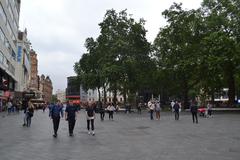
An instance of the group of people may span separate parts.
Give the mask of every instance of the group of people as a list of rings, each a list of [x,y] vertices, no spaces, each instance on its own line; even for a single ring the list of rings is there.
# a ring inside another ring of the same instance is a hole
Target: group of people
[[[49,105],[49,116],[52,120],[53,124],[53,128],[54,132],[53,137],[57,137],[57,134],[61,117],[63,118],[64,117],[66,121],[68,121],[69,132],[69,136],[73,136],[73,132],[75,125],[77,117],[77,114],[79,110],[78,107],[74,106],[72,102],[67,102],[65,111],[65,115],[63,112],[63,106],[59,101],[55,104],[53,104]],[[94,123],[95,117],[96,107],[98,107],[101,119],[103,122],[105,114],[105,109],[101,103],[97,104],[93,103],[85,103],[81,105],[85,108],[86,114],[87,126],[88,134],[94,136],[95,134],[94,129]],[[114,112],[116,109],[112,103],[109,103],[106,109],[109,115],[109,120],[113,120],[113,116]]]
[[[160,120],[160,115],[161,109],[160,102],[158,101],[152,101],[154,100],[148,102],[148,107],[150,114],[150,119],[153,120],[154,119],[153,116],[154,110],[156,113],[156,119],[159,120]]]

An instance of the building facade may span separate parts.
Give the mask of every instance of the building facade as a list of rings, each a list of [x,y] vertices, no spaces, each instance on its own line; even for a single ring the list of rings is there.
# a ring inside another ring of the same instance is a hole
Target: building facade
[[[62,103],[66,101],[66,95],[65,91],[58,89],[56,92],[57,99],[61,101],[59,102],[63,102]]]
[[[30,81],[29,88],[33,90],[39,90],[39,83],[38,68],[38,64],[37,53],[33,50],[31,48],[30,53],[30,62],[31,68],[30,77]]]
[[[18,46],[17,61],[16,74],[18,79],[16,87],[16,90],[20,92],[26,91],[29,89],[30,79],[31,70],[30,61],[30,50],[31,44],[29,40],[27,38],[27,31],[25,28],[24,32],[20,31],[18,33]]]
[[[80,88],[78,84],[76,83],[77,81],[77,77],[75,76],[70,76],[72,77],[67,77],[67,81],[66,96],[66,100],[70,101],[77,105],[81,104],[80,103]]]
[[[1,0],[0,3],[0,95],[1,99],[5,97],[6,98],[11,98],[11,97],[14,93],[16,86],[16,84],[18,81],[16,73],[17,61],[17,44],[18,30],[19,22],[20,4],[20,0]]]
[[[39,83],[39,91],[42,92],[43,96],[43,101],[44,99],[45,103],[49,103],[51,102],[53,89],[52,82],[49,76],[46,76],[46,77],[43,75],[41,75]]]

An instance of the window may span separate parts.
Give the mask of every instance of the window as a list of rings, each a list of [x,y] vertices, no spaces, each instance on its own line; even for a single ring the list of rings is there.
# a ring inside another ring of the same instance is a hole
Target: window
[[[0,5],[0,18],[4,21],[5,25],[7,21],[6,15],[1,4]]]
[[[10,37],[12,37],[12,33],[13,35],[9,22],[7,22],[7,29],[10,35]]]
[[[10,5],[9,4],[8,10],[12,21],[14,21],[14,17],[13,12]]]
[[[16,30],[17,32],[18,28],[16,21],[14,20],[13,24],[15,32]]]
[[[0,50],[0,63],[3,64],[3,62],[4,56],[2,52]]]
[[[1,28],[0,31],[0,41],[2,41],[4,43],[5,36]]]
[[[9,0],[5,0],[7,7],[9,4]]]

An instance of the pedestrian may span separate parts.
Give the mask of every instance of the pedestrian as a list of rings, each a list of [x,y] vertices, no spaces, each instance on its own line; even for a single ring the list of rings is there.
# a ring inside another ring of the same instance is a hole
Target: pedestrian
[[[24,113],[24,117],[23,122],[24,120],[23,126],[26,126],[27,124],[27,117],[28,115],[27,114],[28,102],[25,98],[22,102],[22,108]]]
[[[109,104],[107,108],[109,115],[109,120],[113,120],[113,114],[115,110],[113,103],[109,103]]]
[[[159,120],[160,120],[160,113],[161,109],[160,102],[157,102],[156,105],[155,109],[156,113],[156,119]]]
[[[67,102],[67,104],[65,112],[65,120],[68,121],[69,132],[69,136],[73,136],[73,132],[75,124],[77,117],[77,115],[78,109],[76,105],[75,107],[71,101],[69,102]]]
[[[190,109],[191,110],[193,123],[196,123],[194,122],[198,123],[198,114],[197,116],[198,112],[198,109],[197,102],[193,101],[191,104]]]
[[[213,107],[212,103],[208,102],[207,107],[207,112],[208,116],[210,116],[211,118],[212,114],[212,105]]]
[[[34,109],[33,105],[29,100],[28,104],[27,113],[26,112],[27,117],[26,120],[27,118],[26,122],[27,120],[27,125],[25,126],[30,127],[31,123],[31,120],[34,114]]]
[[[174,108],[175,102],[172,100],[171,104],[171,108],[172,112],[174,112]]]
[[[94,137],[95,133],[94,130],[94,126],[95,112],[92,104],[88,105],[90,104],[87,104],[86,109],[87,126],[88,134],[90,135],[91,133]],[[90,124],[91,126],[91,132],[90,129]]]
[[[138,113],[139,114],[141,114],[142,103],[140,102],[137,107]]]
[[[8,115],[9,114],[10,114],[12,110],[12,105],[13,107],[11,100],[9,100],[7,104]]]
[[[57,133],[59,126],[60,120],[60,116],[63,117],[63,109],[60,103],[60,101],[58,101],[57,104],[54,104],[50,106],[49,115],[49,116],[52,120],[53,122],[53,126],[54,132],[53,137],[57,138],[55,137],[57,137]]]
[[[97,104],[99,105],[99,109],[100,117],[101,121],[104,121],[105,113],[105,109],[101,101]]]
[[[173,107],[175,114],[175,120],[179,120],[179,112],[180,106],[178,102],[179,101],[176,101]]]
[[[150,119],[153,120],[154,118],[153,119],[153,114],[155,107],[155,105],[153,101],[149,101],[148,103],[148,107],[150,112]]]

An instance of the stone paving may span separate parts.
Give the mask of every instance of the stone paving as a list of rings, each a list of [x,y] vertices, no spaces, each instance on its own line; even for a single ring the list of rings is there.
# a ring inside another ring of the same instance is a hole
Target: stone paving
[[[175,121],[172,113],[162,113],[160,121],[155,120],[153,121],[149,120],[148,113],[143,113],[142,115],[121,113],[115,114],[114,121],[106,120],[102,122],[99,120],[99,116],[97,113],[96,125],[96,136],[88,136],[86,129],[86,118],[83,110],[79,115],[74,132],[75,137],[69,137],[68,134],[67,122],[62,119],[60,123],[59,134],[58,139],[52,138],[52,124],[48,116],[48,112],[36,111],[32,121],[32,126],[29,128],[22,127],[23,113],[7,116],[3,113],[0,113],[0,160],[211,160],[240,160],[240,114],[218,114],[211,118],[199,118],[199,124],[192,124],[190,113],[181,113],[179,121]]]

